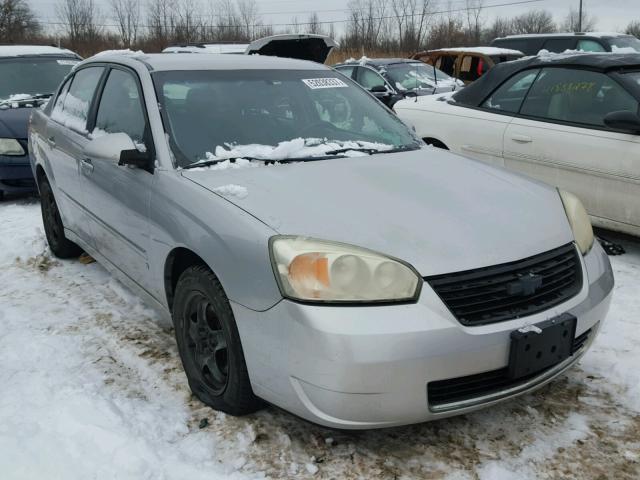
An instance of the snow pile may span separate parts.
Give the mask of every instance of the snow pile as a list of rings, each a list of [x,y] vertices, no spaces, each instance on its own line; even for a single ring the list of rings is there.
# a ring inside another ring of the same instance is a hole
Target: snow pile
[[[226,185],[214,188],[212,191],[223,196],[228,197],[234,197],[239,199],[243,199],[247,197],[248,193],[247,189],[245,187],[233,184],[228,184],[230,185]]]
[[[298,138],[282,142],[275,146],[255,144],[245,145],[229,145],[216,147],[214,153],[206,152],[206,160],[216,160],[232,158],[255,158],[263,160],[284,160],[292,158],[300,158],[324,156],[329,152],[336,150],[348,149],[341,155],[350,156],[363,156],[368,154],[356,150],[363,149],[372,149],[382,152],[393,149],[394,145],[360,141],[339,141],[314,138]]]
[[[631,47],[618,47],[614,45],[611,45],[612,51],[612,53],[629,53],[636,54],[640,53],[635,48]]]

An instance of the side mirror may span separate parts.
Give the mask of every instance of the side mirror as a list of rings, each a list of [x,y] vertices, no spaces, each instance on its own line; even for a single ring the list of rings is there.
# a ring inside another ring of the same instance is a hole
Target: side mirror
[[[381,85],[375,85],[377,86],[373,86],[369,91],[372,93],[377,94],[375,93],[381,94],[385,94],[389,93],[389,92],[386,87],[387,86]]]
[[[95,137],[84,147],[84,154],[88,158],[115,162],[119,165],[130,165],[136,167],[145,169],[149,168],[150,162],[150,157],[148,153],[139,151],[132,139],[125,133],[113,133]]]
[[[620,130],[635,134],[640,132],[640,118],[635,112],[625,110],[623,111],[615,111],[606,115],[603,120],[605,125],[613,129]]]
[[[414,98],[418,96],[417,92],[413,91],[408,91],[404,93],[404,97],[409,98]]]

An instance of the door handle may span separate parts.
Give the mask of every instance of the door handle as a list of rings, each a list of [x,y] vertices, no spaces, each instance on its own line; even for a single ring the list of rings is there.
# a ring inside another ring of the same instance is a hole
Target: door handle
[[[518,143],[531,143],[534,141],[531,137],[524,135],[515,134],[511,136],[512,140]]]
[[[86,173],[92,173],[94,169],[94,167],[90,159],[85,158],[80,161],[81,170]]]

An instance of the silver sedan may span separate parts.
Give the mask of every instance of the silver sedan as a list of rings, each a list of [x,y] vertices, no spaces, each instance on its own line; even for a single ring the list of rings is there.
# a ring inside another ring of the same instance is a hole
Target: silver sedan
[[[52,252],[67,259],[85,250],[174,324],[181,359],[192,391],[208,406],[236,415],[252,412],[269,402],[319,424],[350,430],[415,423],[471,411],[541,387],[575,363],[592,343],[608,311],[613,283],[610,263],[593,236],[587,213],[574,195],[505,171],[424,146],[390,111],[354,82],[317,63],[258,56],[210,55],[109,55],[88,59],[76,67],[46,107],[33,113],[29,139],[31,160],[41,196],[44,228]]]

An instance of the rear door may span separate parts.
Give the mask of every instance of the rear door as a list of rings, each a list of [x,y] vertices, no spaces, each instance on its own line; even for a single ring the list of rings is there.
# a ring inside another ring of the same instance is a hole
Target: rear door
[[[611,130],[604,125],[604,116],[609,112],[623,110],[638,112],[638,101],[610,76],[598,72],[561,68],[544,68],[531,89],[520,111],[520,116],[514,119],[507,129],[504,146],[505,166],[573,192],[580,197],[597,225],[614,226],[618,229],[632,233],[632,228],[640,228],[640,141],[638,136]]]
[[[87,121],[96,90],[104,70],[103,66],[95,66],[80,69],[64,86],[53,107],[47,126],[46,142],[48,146],[50,168],[56,187],[57,197],[65,226],[87,243],[91,245],[91,237],[86,207],[86,197],[80,176],[82,151],[88,140]]]
[[[150,192],[153,181],[153,174],[147,170],[118,165],[116,161],[92,158],[84,158],[88,166],[82,173],[87,192],[86,207],[90,213],[92,233],[97,250],[111,263],[142,287],[148,289],[145,280],[148,269],[147,258],[149,235],[148,221]],[[140,85],[136,73],[123,67],[112,67],[109,72],[98,100],[95,116],[95,127],[92,133],[94,137],[106,134],[123,132],[129,135],[140,149],[153,148],[150,131]]]

